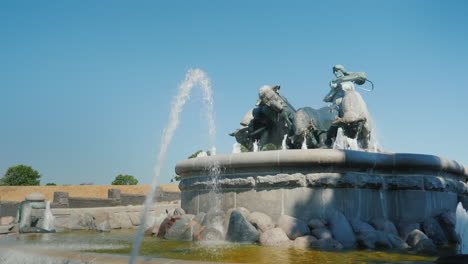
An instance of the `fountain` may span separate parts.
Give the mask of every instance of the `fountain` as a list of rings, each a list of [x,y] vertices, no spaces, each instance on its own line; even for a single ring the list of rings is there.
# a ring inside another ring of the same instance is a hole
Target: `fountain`
[[[280,92],[280,85],[261,87],[255,108],[247,112],[237,130],[229,135],[236,137],[237,142],[252,152],[212,156],[180,161],[175,168],[176,173],[182,177],[179,187],[182,192],[182,207],[187,213],[196,215],[210,210],[208,189],[212,187],[212,179],[206,169],[215,163],[221,168],[217,181],[222,199],[224,212],[240,211],[240,215],[230,213],[228,235],[231,222],[242,218],[255,226],[261,234],[259,239],[250,241],[268,244],[262,236],[273,236],[269,232],[279,232],[275,238],[288,234],[283,244],[292,243],[302,243],[322,248],[349,247],[380,248],[405,248],[409,246],[419,252],[434,253],[436,245],[459,242],[447,235],[454,231],[450,224],[439,220],[454,214],[457,203],[468,194],[468,169],[460,163],[437,156],[418,154],[379,152],[370,114],[364,101],[354,85],[364,85],[368,79],[363,72],[348,72],[339,64],[332,69],[336,77],[330,83],[331,90],[323,100],[332,104],[316,110],[307,106],[296,110]],[[296,242],[298,236],[288,233],[288,223],[295,222],[295,228],[313,222],[321,222],[330,232],[335,242],[321,238],[311,230],[305,228],[301,236],[315,234],[315,238],[309,238]],[[284,226],[283,231],[263,229],[242,210],[252,213],[265,215],[280,227]],[[270,143],[283,150],[260,151]],[[438,239],[434,232],[448,239]],[[360,228],[366,225],[365,232]],[[315,239],[320,242],[309,242]]]

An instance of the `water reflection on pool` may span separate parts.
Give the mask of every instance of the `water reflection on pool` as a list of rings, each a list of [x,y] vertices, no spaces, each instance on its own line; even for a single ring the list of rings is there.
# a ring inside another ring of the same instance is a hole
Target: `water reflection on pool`
[[[140,255],[148,257],[217,262],[253,263],[360,263],[432,263],[436,257],[407,254],[406,252],[390,251],[383,252],[379,251],[355,250],[343,251],[321,251],[301,249],[289,247],[267,247],[255,245],[240,245],[225,243],[203,243],[205,244],[177,241],[172,241],[148,237],[143,240]],[[0,258],[5,264],[12,261],[12,252],[6,253],[10,249],[16,248],[15,254],[25,255],[38,254],[44,259],[44,254],[56,258],[61,256],[56,252],[87,252],[82,255],[99,253],[129,255],[133,239],[133,231],[115,231],[107,233],[86,232],[82,231],[51,234],[36,234],[0,237]],[[17,255],[15,261],[22,259],[23,263],[68,263],[53,261],[38,261],[40,258],[21,258]],[[29,249],[37,249],[42,251],[23,252],[18,250],[22,245]],[[76,258],[73,263],[87,263]]]

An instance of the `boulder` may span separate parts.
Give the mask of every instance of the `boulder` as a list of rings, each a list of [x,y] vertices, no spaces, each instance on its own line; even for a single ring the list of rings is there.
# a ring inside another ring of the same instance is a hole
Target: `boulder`
[[[237,209],[246,219],[249,219],[250,213],[247,208],[242,207],[239,207],[235,208],[230,208],[226,213],[223,218],[223,224],[224,230],[227,230],[229,224],[230,218],[230,214],[231,216],[232,211]]]
[[[310,233],[309,229],[306,223],[303,221],[294,217],[286,215],[282,215],[278,220],[277,226],[281,228],[291,240],[295,240],[298,236],[299,237],[311,234]]]
[[[376,231],[371,231],[359,233],[357,236],[358,245],[363,248],[376,249],[392,249],[390,248],[403,249],[408,248],[408,245],[400,238],[394,234],[386,233],[382,231],[374,230]]]
[[[260,235],[260,243],[261,245],[270,246],[279,246],[290,245],[291,241],[290,240],[284,231],[280,228],[275,228],[267,230]]]
[[[444,245],[448,244],[448,241],[446,237],[444,232],[438,222],[433,218],[427,218],[422,224],[422,229],[427,236],[433,241],[435,245]]]
[[[329,213],[327,221],[333,237],[345,247],[347,248],[354,247],[356,243],[356,238],[352,228],[349,222],[346,218],[339,210],[333,210]]]
[[[159,231],[162,224],[167,217],[167,215],[165,214],[160,214],[162,215],[155,216],[153,222],[153,226],[147,229],[146,233],[153,236],[158,236]]]
[[[141,213],[139,212],[128,212],[128,216],[130,219],[131,223],[135,226],[136,226],[140,225],[141,219]]]
[[[447,211],[437,216],[436,218],[438,221],[446,236],[446,237],[450,243],[454,243],[455,244],[460,242],[460,238],[456,232],[455,229],[455,225],[456,221],[455,212]]]
[[[311,219],[310,221],[309,219],[308,226],[311,229],[325,228],[326,226],[324,222],[322,220],[318,219]]]
[[[418,252],[422,253],[431,254],[437,254],[437,250],[435,245],[432,240],[427,237],[422,231],[416,229],[411,232],[408,236],[407,243],[408,241],[409,247],[410,246]]]
[[[402,239],[398,236],[393,234],[387,233],[386,234],[392,244],[392,247],[398,249],[404,249],[409,248],[408,244]]]
[[[96,230],[99,232],[109,232],[111,231],[111,227],[108,221],[106,220],[104,221],[103,221],[98,224],[97,223]]]
[[[260,234],[253,225],[249,223],[242,213],[237,210],[233,210],[230,215],[230,218],[226,236],[227,240],[232,242],[247,243],[253,243],[258,241]]]
[[[385,233],[381,231],[369,231],[367,232],[359,233],[357,236],[357,241],[359,246],[363,248],[376,249],[388,249],[392,248],[392,244],[391,242]]]
[[[252,212],[247,219],[248,219],[250,223],[256,227],[259,231],[264,232],[268,230],[273,229],[275,226],[270,216],[260,212]]]
[[[343,245],[338,241],[330,238],[326,238],[324,239],[320,239],[311,243],[310,247],[312,248],[323,249],[342,249],[343,247]]]
[[[350,221],[350,225],[351,224],[353,230],[356,234],[369,232],[376,231],[374,227],[363,221],[358,219],[354,219]]]
[[[299,237],[294,240],[293,245],[294,247],[305,248],[311,248],[314,243],[316,243],[317,239],[314,236],[308,235],[306,236]]]
[[[169,231],[174,223],[179,219],[180,219],[180,216],[174,216],[170,217],[168,216],[163,220],[159,226],[159,229],[156,236],[159,237],[163,238]]]
[[[313,236],[314,236],[318,239],[331,238],[333,238],[332,234],[330,230],[324,227],[324,228],[313,229],[311,232]]]
[[[384,231],[382,232],[390,233],[396,235],[398,235],[398,232],[394,224],[389,220],[382,218],[375,218],[370,221],[370,224],[377,230]]]
[[[398,228],[399,236],[405,241],[407,240],[409,233],[416,229],[421,229],[420,224],[418,223],[412,223],[400,222],[402,223],[398,223]]]
[[[220,241],[224,240],[224,236],[222,232],[219,230],[213,227],[206,227],[208,228],[204,228],[199,232],[200,234],[200,238],[194,240],[209,241]]]
[[[193,239],[193,232],[194,230],[193,225],[188,224],[192,221],[188,218],[185,218],[181,217],[181,218],[175,221],[164,237],[167,239],[171,240],[175,240],[192,241]]]

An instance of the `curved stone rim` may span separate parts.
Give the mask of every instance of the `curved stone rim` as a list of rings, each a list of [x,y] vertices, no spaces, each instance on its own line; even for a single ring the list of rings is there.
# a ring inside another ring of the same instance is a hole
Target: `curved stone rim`
[[[405,153],[376,153],[360,151],[324,149],[309,149],[307,150],[284,150],[241,153],[235,154],[228,154],[196,158],[184,160],[177,163],[175,168],[175,172],[182,177],[188,177],[208,171],[214,164],[219,165],[222,169],[222,174],[226,174],[240,172],[256,172],[261,171],[266,173],[291,168],[314,169],[325,168],[367,170],[378,170],[391,172],[404,170],[413,172],[416,171],[422,171],[445,172],[454,174],[468,179],[468,168],[459,162],[432,155]]]

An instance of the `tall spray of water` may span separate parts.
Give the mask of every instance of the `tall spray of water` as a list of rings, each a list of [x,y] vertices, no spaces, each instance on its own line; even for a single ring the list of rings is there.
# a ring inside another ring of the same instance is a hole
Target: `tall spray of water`
[[[213,95],[210,81],[206,74],[201,69],[190,69],[187,73],[184,81],[179,85],[177,96],[174,98],[169,116],[169,120],[162,134],[159,152],[156,159],[156,163],[155,167],[150,191],[146,197],[143,212],[142,212],[140,225],[134,241],[133,247],[129,261],[129,264],[133,264],[135,261],[138,254],[145,230],[146,219],[149,209],[153,203],[153,199],[155,195],[157,182],[160,175],[162,166],[165,160],[168,147],[179,124],[180,120],[180,115],[193,87],[198,84],[203,93],[203,99],[207,112],[211,150],[212,155],[214,155],[216,151],[215,145],[216,131],[214,120],[214,112]]]
[[[456,224],[455,229],[456,233],[460,236],[460,240],[459,247],[458,249],[460,254],[468,254],[468,213],[463,206],[461,202],[459,202],[456,209]]]

